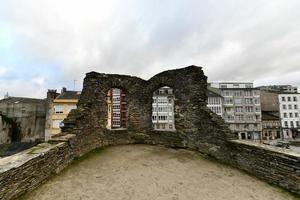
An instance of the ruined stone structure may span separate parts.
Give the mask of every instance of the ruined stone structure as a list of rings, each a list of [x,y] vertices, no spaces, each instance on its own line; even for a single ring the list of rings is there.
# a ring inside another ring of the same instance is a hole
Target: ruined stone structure
[[[69,116],[64,122],[65,127],[62,132],[75,134],[80,142],[77,143],[78,152],[85,153],[95,148],[110,145],[137,143],[150,144],[160,144],[172,147],[193,149],[213,156],[220,159],[225,159],[228,155],[225,150],[227,141],[234,139],[234,136],[220,117],[211,112],[206,106],[206,98],[207,78],[200,67],[192,66],[181,69],[166,71],[156,75],[147,81],[136,77],[122,75],[104,74],[93,72],[87,74],[84,83],[83,89],[77,110],[72,111]],[[152,100],[153,92],[163,86],[167,86],[173,89],[175,96],[175,127],[176,131],[160,131],[154,130],[152,123]],[[126,95],[126,116],[127,122],[126,129],[114,130],[116,129],[107,129],[108,108],[107,107],[107,92],[112,88],[119,88],[125,91]]]
[[[111,145],[131,144],[135,143],[156,145],[163,145],[176,148],[187,148],[213,157],[219,161],[243,170],[270,183],[278,185],[288,190],[300,195],[300,155],[290,152],[286,152],[277,147],[268,148],[264,145],[256,145],[241,141],[234,140],[236,136],[231,132],[221,117],[213,113],[206,107],[207,91],[207,78],[200,67],[190,66],[185,68],[167,71],[158,74],[147,81],[136,77],[121,75],[105,74],[93,72],[88,73],[84,81],[83,90],[76,110],[72,110],[64,122],[64,127],[59,137],[55,138],[50,142],[57,144],[43,151],[29,151],[26,159],[15,157],[13,164],[8,160],[0,162],[0,199],[10,200],[37,187],[47,179],[52,173],[57,173],[69,164],[75,158],[85,154],[94,149]],[[175,98],[174,102],[175,130],[170,131],[154,130],[152,123],[152,110],[153,92],[164,86],[172,87]],[[125,111],[126,117],[126,125],[119,129],[111,129],[107,128],[109,110],[108,109],[107,92],[113,88],[119,88],[125,93],[126,101]]]

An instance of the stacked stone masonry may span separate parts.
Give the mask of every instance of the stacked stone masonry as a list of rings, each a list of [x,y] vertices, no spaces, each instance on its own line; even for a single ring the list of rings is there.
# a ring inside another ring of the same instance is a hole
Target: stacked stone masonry
[[[281,151],[243,143],[235,141],[236,137],[229,129],[222,118],[211,112],[206,106],[206,98],[207,78],[200,67],[190,66],[185,68],[162,72],[147,81],[136,77],[121,75],[104,74],[93,72],[87,74],[84,81],[83,90],[76,110],[72,110],[69,115],[64,121],[64,127],[59,137],[53,139],[52,142],[57,142],[58,146],[14,168],[8,169],[0,174],[0,199],[10,200],[25,192],[31,191],[46,180],[52,174],[61,170],[76,157],[82,156],[93,149],[112,145],[131,144],[137,143],[141,144],[162,145],[170,147],[191,149],[213,157],[219,161],[241,169],[257,177],[300,195],[300,156]],[[152,96],[154,91],[163,86],[171,87],[175,95],[175,125],[176,131],[155,131],[152,126]],[[106,99],[107,91],[112,88],[122,88],[126,93],[127,120],[126,129],[116,130],[107,129],[107,103]],[[25,180],[29,180],[27,184]]]

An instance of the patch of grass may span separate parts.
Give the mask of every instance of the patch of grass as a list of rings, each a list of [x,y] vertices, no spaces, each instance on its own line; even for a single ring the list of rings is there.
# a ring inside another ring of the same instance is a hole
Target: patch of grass
[[[32,147],[28,153],[26,154],[37,154],[36,151],[41,149],[44,147],[40,145],[38,145],[33,147]]]

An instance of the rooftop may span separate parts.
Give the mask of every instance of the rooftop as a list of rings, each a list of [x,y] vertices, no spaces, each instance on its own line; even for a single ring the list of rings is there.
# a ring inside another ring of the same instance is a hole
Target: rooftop
[[[2,100],[1,98],[0,103],[12,103],[10,104],[15,103],[15,104],[19,103],[25,103],[29,104],[34,103],[44,103],[45,101],[45,99],[28,98],[24,97],[8,97],[3,99]]]
[[[65,91],[63,92],[59,95],[55,98],[57,99],[77,99],[77,101],[80,97],[81,92],[79,91]]]

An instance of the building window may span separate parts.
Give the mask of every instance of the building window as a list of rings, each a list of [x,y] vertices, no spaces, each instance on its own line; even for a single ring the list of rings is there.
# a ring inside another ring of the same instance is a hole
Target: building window
[[[235,98],[234,101],[235,104],[242,104],[243,103],[243,99],[239,98]]]
[[[220,88],[227,88],[227,85],[226,84],[222,84],[221,83]]]
[[[226,90],[222,92],[223,96],[228,96],[232,97],[233,96],[233,92],[229,90]]]
[[[245,92],[245,96],[249,96],[248,97],[252,96],[252,91],[250,90],[246,90]]]
[[[235,112],[243,112],[243,107],[241,106],[236,106],[235,108]]]
[[[261,107],[260,106],[256,106],[255,108],[255,112],[261,112]]]
[[[126,117],[126,96],[125,91],[124,89],[116,88],[112,88],[108,91],[107,96],[108,115],[107,122],[107,128],[111,129],[115,129],[126,128],[126,122],[127,124]]]
[[[253,103],[253,99],[251,98],[245,98],[245,104],[252,104]]]
[[[292,109],[292,105],[288,105],[288,109]]]
[[[260,104],[260,100],[258,98],[254,98],[254,104]]]
[[[294,122],[292,121],[290,121],[290,126],[293,127],[294,127]]]
[[[231,98],[224,98],[224,104],[233,104],[233,99]]]
[[[253,112],[254,111],[252,106],[246,106],[245,109],[246,112]]]
[[[243,121],[244,120],[244,116],[242,115],[236,115],[235,118],[237,121]]]
[[[155,130],[166,130],[173,131],[175,130],[174,113],[174,102],[175,96],[172,88],[165,86],[164,86],[153,92],[152,115],[152,120],[153,126]],[[215,98],[210,98],[209,100],[211,104],[212,105],[218,104],[218,100]],[[213,112],[219,112],[218,106],[208,106]]]
[[[286,109],[286,105],[282,105],[282,108],[285,109]]]
[[[239,84],[233,84],[233,88],[239,88]]]
[[[284,126],[287,127],[288,127],[288,122],[286,121],[284,121]]]
[[[54,112],[57,114],[62,114],[63,112],[64,106],[62,105],[54,105]]]
[[[285,97],[282,97],[282,101],[285,101]]]
[[[52,127],[57,129],[61,127],[62,123],[62,120],[53,120]]]
[[[233,94],[233,96],[237,97],[241,97],[242,95],[242,91],[236,90],[238,91],[234,91]]]
[[[296,113],[294,114],[296,118],[298,117],[298,113]]]
[[[292,118],[293,118],[293,113],[289,113],[289,117]]]
[[[285,119],[286,117],[287,119],[287,113],[283,113]]]
[[[294,108],[294,109],[298,109],[298,107],[295,103]]]
[[[294,96],[293,99],[294,102],[297,102],[297,97]]]
[[[299,121],[296,121],[296,127],[299,127]]]
[[[291,100],[291,97],[287,97],[288,102],[292,101]]]

